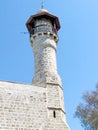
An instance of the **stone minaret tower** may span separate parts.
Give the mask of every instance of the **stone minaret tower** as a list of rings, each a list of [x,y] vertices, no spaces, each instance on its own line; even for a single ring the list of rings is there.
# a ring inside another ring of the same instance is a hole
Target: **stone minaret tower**
[[[57,72],[56,57],[56,48],[58,40],[57,32],[60,28],[60,24],[58,19],[57,17],[52,15],[45,10],[43,9],[41,9],[37,14],[30,17],[26,24],[29,32],[30,32],[30,38],[31,44],[33,48],[34,55],[35,61],[35,74],[33,80],[33,84],[43,86],[47,86],[45,85],[49,83],[53,84],[57,84],[61,86],[61,81],[59,76]]]
[[[63,96],[63,92],[61,80],[59,74],[58,76],[56,61],[56,50],[58,39],[58,34],[57,36],[58,31],[60,28],[60,24],[58,19],[59,18],[51,14],[46,10],[45,9],[41,9],[38,13],[30,17],[26,24],[28,30],[30,34],[30,38],[31,46],[33,47],[34,57],[35,68],[34,70],[35,72],[34,77],[32,82],[34,86],[42,87],[46,89],[46,101],[47,117],[45,125],[45,129],[42,130],[69,130],[65,117],[64,104]]]

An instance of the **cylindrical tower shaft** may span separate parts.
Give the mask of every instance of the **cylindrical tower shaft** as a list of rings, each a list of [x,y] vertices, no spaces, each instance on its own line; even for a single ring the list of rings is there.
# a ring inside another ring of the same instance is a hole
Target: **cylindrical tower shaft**
[[[41,32],[34,35],[31,35],[31,44],[33,47],[34,56],[35,66],[35,74],[33,80],[33,84],[39,85],[38,84],[42,85],[48,83],[53,83],[62,85],[61,84],[60,78],[57,72],[56,55],[56,45],[58,40],[56,39],[58,39],[57,35],[51,32],[47,32],[49,31],[45,32]]]

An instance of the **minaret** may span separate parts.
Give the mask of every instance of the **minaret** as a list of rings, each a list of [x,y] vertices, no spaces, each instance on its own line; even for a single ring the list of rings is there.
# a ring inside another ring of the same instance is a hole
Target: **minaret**
[[[70,130],[66,122],[65,115],[64,107],[63,92],[61,80],[59,75],[57,71],[56,56],[56,49],[58,41],[58,31],[60,28],[59,18],[51,14],[46,10],[44,9],[40,9],[38,13],[30,17],[26,24],[28,30],[30,34],[30,38],[31,46],[33,47],[34,57],[34,73],[35,71],[34,75],[33,82],[32,80],[33,85],[46,88],[47,94],[47,118],[48,118],[50,122],[55,119],[54,127],[51,128],[54,128],[56,130]],[[57,123],[59,124],[59,121],[62,126],[59,126],[58,124],[58,128],[56,129]],[[48,125],[47,126],[48,128]]]
[[[57,72],[56,57],[56,48],[58,40],[57,32],[60,28],[60,24],[58,19],[57,17],[52,15],[45,10],[46,9],[41,9],[37,14],[30,17],[26,24],[29,32],[30,32],[30,36],[31,44],[33,48],[35,63],[35,74],[33,80],[33,84],[43,86],[48,83],[60,84],[61,86],[61,81],[59,76]]]

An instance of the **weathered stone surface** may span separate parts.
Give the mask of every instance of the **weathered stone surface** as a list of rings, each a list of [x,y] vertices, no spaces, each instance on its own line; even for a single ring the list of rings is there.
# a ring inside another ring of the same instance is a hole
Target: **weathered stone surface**
[[[53,89],[51,85],[47,85],[46,88],[38,86],[28,85],[13,83],[0,81],[0,130],[68,130],[68,127],[65,120],[65,113],[63,112],[63,108],[61,104],[64,102],[62,101],[64,100],[60,99],[62,94],[58,94],[60,93],[60,90],[62,92],[61,88],[58,88],[60,87],[55,85],[54,84]],[[55,118],[54,115],[54,110],[55,112]]]
[[[50,119],[46,120],[46,121],[42,127],[42,129],[40,130],[69,130],[69,128],[67,124],[61,120],[59,119],[53,118],[55,119]]]
[[[41,35],[36,34],[36,37],[34,36],[31,37],[31,45],[33,46],[34,58],[35,67],[34,71],[35,69],[35,74],[33,80],[33,84],[43,86],[47,83],[52,83],[61,85],[61,81],[60,76],[59,76],[57,71],[56,56],[56,40],[55,42],[54,37],[53,35],[55,34],[49,33],[45,33],[47,34],[41,33],[40,33]],[[56,34],[55,37],[57,38]]]
[[[41,124],[44,122],[47,117],[47,113],[46,98],[46,89],[30,85],[26,85],[13,83],[4,82],[0,82],[0,130],[34,130],[39,129]]]

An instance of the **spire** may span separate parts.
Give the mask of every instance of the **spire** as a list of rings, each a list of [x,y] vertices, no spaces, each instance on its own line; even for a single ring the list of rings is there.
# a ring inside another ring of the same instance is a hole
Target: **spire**
[[[44,0],[40,0],[43,1],[41,3],[41,7],[39,11],[38,10],[37,15],[38,13],[47,12],[48,14],[48,12],[44,7]]]
[[[42,1],[41,4],[41,8],[37,13],[47,12],[48,14],[48,12],[44,7],[44,2],[45,4],[44,0],[40,0]]]
[[[44,7],[44,1],[42,0],[41,7],[42,10]]]

